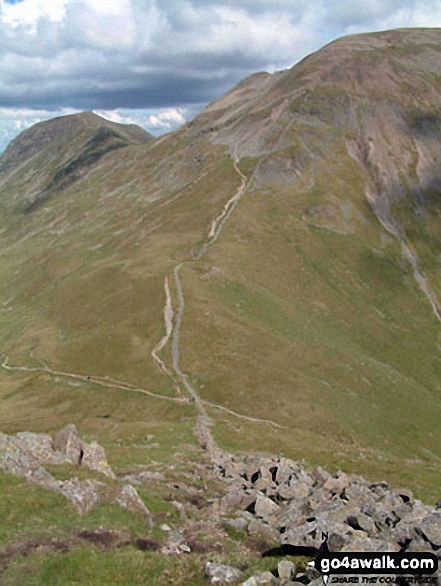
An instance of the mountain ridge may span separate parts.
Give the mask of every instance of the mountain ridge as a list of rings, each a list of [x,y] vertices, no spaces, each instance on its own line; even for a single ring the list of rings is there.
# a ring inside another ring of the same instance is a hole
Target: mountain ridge
[[[439,135],[441,39],[439,30],[380,32],[336,41],[285,72],[255,74],[238,85],[179,130],[164,137],[120,148],[121,137],[105,132],[98,146],[88,143],[97,133],[90,133],[56,159],[45,149],[13,169],[0,159],[0,204],[5,210],[1,231],[3,280],[0,285],[5,323],[0,348],[16,366],[49,370],[28,371],[29,380],[14,379],[17,389],[3,422],[7,429],[33,413],[18,417],[19,398],[31,379],[35,382],[34,400],[50,422],[50,411],[46,404],[63,405],[67,396],[83,426],[92,430],[97,420],[87,413],[60,372],[78,374],[86,387],[88,377],[123,381],[127,388],[140,388],[178,399],[186,385],[164,376],[153,356],[168,327],[164,317],[168,294],[175,322],[180,319],[180,367],[208,411],[215,441],[228,448],[274,450],[315,463],[370,474],[380,470],[401,481],[417,466],[416,490],[432,492],[439,476],[437,458],[441,451],[441,439],[437,423],[440,413],[437,301],[441,288],[438,272],[441,242],[438,236],[437,170],[440,163]],[[168,366],[174,361],[170,337],[156,355]],[[270,419],[280,427],[259,428],[258,420]],[[101,422],[103,436],[113,437],[112,426]],[[223,229],[213,244],[212,239],[217,220]],[[4,372],[6,389],[14,372]],[[272,412],[262,416],[263,405],[271,405]],[[134,427],[144,428],[141,413]],[[38,156],[51,160],[40,166]],[[176,414],[185,402],[176,401]],[[179,280],[172,278],[179,265]],[[52,382],[45,386],[45,373]]]

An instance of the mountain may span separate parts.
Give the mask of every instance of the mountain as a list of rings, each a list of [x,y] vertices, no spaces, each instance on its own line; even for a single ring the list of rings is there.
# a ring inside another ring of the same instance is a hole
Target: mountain
[[[115,125],[89,113],[43,122],[19,135],[0,158],[0,307],[1,315],[0,350],[5,355],[0,381],[1,429],[8,433],[27,428],[51,433],[73,420],[84,434],[96,435],[117,463],[129,459],[126,442],[139,442],[149,429],[158,437],[162,456],[190,439],[197,416],[219,445],[232,450],[250,449],[275,452],[316,464],[405,483],[426,498],[435,498],[439,487],[441,449],[440,336],[441,254],[440,223],[441,117],[441,30],[411,29],[347,37],[333,42],[287,71],[251,75],[178,131],[155,140],[138,128]]]
[[[21,133],[16,139],[12,141],[1,158],[0,172],[5,178],[1,185],[9,193],[20,193],[20,198],[17,202],[23,212],[30,212],[54,193],[81,179],[106,153],[130,146],[143,144],[153,139],[152,135],[135,125],[124,125],[108,121],[91,112],[85,112],[81,114],[65,116],[37,124]],[[13,197],[7,201],[7,206],[16,200]]]

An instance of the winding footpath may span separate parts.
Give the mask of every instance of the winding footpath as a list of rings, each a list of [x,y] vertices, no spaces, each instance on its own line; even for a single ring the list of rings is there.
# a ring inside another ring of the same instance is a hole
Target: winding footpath
[[[108,377],[92,376],[55,370],[42,363],[42,367],[18,366],[10,366],[10,356],[0,351],[3,361],[0,366],[5,370],[9,371],[35,373],[43,373],[93,384],[105,387],[143,394],[153,398],[178,403],[184,403],[193,402],[198,412],[198,419],[196,427],[196,433],[202,445],[213,459],[223,452],[217,447],[211,432],[212,421],[208,414],[206,407],[222,411],[237,418],[250,422],[270,425],[276,428],[282,428],[279,424],[267,419],[261,419],[238,413],[226,407],[202,399],[180,367],[180,334],[185,307],[185,301],[182,284],[180,277],[180,270],[186,265],[199,261],[220,236],[223,228],[245,193],[248,179],[241,171],[234,159],[234,169],[241,178],[241,182],[234,196],[230,198],[212,224],[204,243],[198,251],[191,250],[191,260],[181,262],[173,268],[173,277],[176,288],[177,298],[177,310],[174,312],[170,287],[169,278],[166,274],[164,285],[165,295],[164,318],[165,334],[152,350],[151,354],[160,371],[171,380],[178,395],[182,395],[180,385],[185,389],[187,397],[179,396],[172,397],[150,391],[125,382],[112,379]],[[160,352],[166,348],[171,340],[171,367],[159,356]]]
[[[164,310],[166,334],[156,348],[156,352],[164,348],[171,337],[172,369],[184,388],[191,401],[194,402],[199,414],[196,432],[201,443],[212,458],[221,453],[213,438],[211,431],[212,421],[208,414],[206,406],[223,411],[238,418],[251,422],[262,424],[267,424],[280,428],[278,424],[270,420],[264,420],[241,414],[222,406],[201,399],[197,391],[190,382],[187,375],[183,372],[180,366],[180,334],[185,307],[185,301],[180,274],[181,269],[186,265],[199,261],[220,236],[223,228],[245,193],[248,179],[240,170],[235,159],[234,168],[241,179],[241,183],[233,197],[228,200],[222,211],[212,223],[205,241],[198,252],[194,248],[191,252],[191,260],[182,262],[175,266],[173,270],[173,275],[176,288],[178,305],[173,324],[173,311],[168,281],[168,277],[165,278],[166,304]],[[159,363],[160,358],[156,356],[158,365],[162,371],[170,375],[166,366]]]
[[[132,392],[142,393],[151,397],[179,403],[187,402],[187,399],[179,397],[171,397],[153,392],[124,382],[111,379],[107,377],[91,376],[73,373],[68,373],[52,369],[47,366],[39,367],[17,366],[9,366],[10,357],[3,352],[0,352],[0,356],[3,356],[2,368],[8,371],[17,371],[33,373],[46,373],[55,376],[73,379],[109,388],[114,388]]]

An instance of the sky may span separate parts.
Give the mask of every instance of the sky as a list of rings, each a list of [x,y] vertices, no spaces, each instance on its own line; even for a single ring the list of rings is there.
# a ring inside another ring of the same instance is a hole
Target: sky
[[[115,122],[136,123],[156,135],[175,129],[246,76],[257,71],[273,71],[287,68],[328,42],[347,34],[403,27],[441,27],[441,0],[36,0],[0,0],[0,153],[15,135],[34,123],[56,116],[91,110]]]

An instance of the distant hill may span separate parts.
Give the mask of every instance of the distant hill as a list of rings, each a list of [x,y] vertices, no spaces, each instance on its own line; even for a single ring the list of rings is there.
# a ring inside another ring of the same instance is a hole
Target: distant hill
[[[188,423],[188,404],[183,422],[179,402],[168,408],[145,395],[135,409],[131,393],[91,386],[78,391],[63,373],[97,377],[173,397],[187,396],[178,369],[187,375],[213,422],[213,435],[223,447],[277,452],[312,463],[412,485],[418,494],[434,497],[439,485],[441,453],[440,333],[441,329],[441,30],[410,29],[346,37],[330,44],[287,71],[251,75],[176,132],[156,139],[138,128],[113,124],[89,113],[43,122],[17,136],[0,159],[0,307],[1,315],[0,350],[10,357],[10,364],[43,370],[2,371],[0,382],[0,426],[6,433],[30,424],[46,432],[72,421],[105,442],[145,431],[146,421],[177,431]],[[102,400],[113,406],[108,419],[99,419]]]

